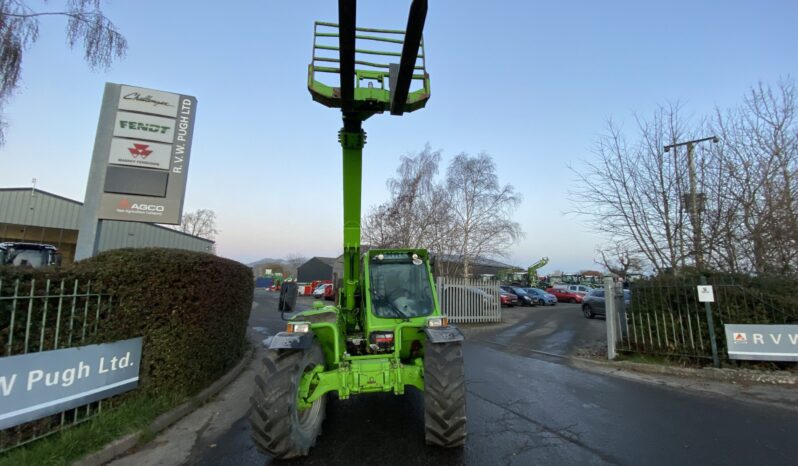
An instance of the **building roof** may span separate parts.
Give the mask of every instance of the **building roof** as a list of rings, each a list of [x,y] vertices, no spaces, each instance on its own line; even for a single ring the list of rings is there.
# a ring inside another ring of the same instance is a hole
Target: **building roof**
[[[25,187],[21,188],[0,188],[0,199],[4,200],[3,204],[10,207],[0,211],[0,223],[6,223],[47,227],[52,228],[61,228],[67,230],[78,230],[79,210],[83,207],[83,203],[36,188]],[[135,223],[150,228],[162,229],[172,234],[180,235],[213,244],[215,241],[185,233],[169,227],[157,224],[134,222],[121,222],[127,224]]]
[[[491,267],[502,269],[520,269],[519,267],[507,264],[491,259],[483,257],[476,257],[471,260],[471,264],[475,265]],[[453,263],[463,263],[463,255],[443,254],[438,254],[432,253],[436,260]]]
[[[333,266],[337,258],[331,257],[324,257],[314,256],[313,259],[316,259],[321,261],[331,266]]]

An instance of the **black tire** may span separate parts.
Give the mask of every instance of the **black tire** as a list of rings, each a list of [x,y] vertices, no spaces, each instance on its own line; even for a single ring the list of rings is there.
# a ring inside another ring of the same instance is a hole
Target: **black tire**
[[[539,299],[539,301],[538,301],[541,306],[545,306],[545,304],[546,304],[544,299]]]
[[[425,345],[424,364],[424,373],[425,393],[424,397],[425,411],[425,439],[427,444],[444,447],[456,447],[464,445],[467,433],[466,426],[466,393],[461,342],[437,344],[428,343]]]
[[[576,303],[576,299],[574,298],[570,298],[570,300],[568,302],[573,304]]]
[[[595,316],[592,309],[589,305],[583,305],[582,309],[584,314],[586,318],[591,319],[593,319]]]
[[[326,395],[314,402],[311,408],[299,412],[296,406],[299,381],[304,371],[325,363],[323,353],[317,342],[312,347],[306,350],[269,350],[255,379],[255,388],[250,400],[252,408],[250,418],[252,429],[252,437],[258,449],[277,458],[284,459],[307,455],[310,449],[314,446],[325,416],[326,402]]]

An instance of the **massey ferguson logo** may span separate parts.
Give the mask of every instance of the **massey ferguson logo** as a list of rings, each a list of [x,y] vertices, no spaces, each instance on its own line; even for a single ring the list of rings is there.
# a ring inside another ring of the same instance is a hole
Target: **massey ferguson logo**
[[[149,149],[149,145],[145,144],[136,144],[134,143],[132,148],[128,148],[128,150],[134,158],[141,157],[145,160],[153,151]]]
[[[122,199],[118,204],[119,209],[137,212],[146,213],[161,213],[165,211],[165,207],[161,205],[138,203],[132,203],[126,199]]]

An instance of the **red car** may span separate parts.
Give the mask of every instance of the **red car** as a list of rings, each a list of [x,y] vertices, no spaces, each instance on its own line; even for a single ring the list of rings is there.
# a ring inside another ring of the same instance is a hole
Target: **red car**
[[[519,301],[517,296],[513,294],[502,291],[501,290],[500,295],[501,306],[507,306],[512,307],[519,304]]]
[[[578,303],[582,302],[583,295],[558,288],[549,288],[545,291],[555,296],[559,302]]]
[[[323,295],[323,299],[332,301],[335,299],[334,292],[334,288],[332,284],[326,284]]]

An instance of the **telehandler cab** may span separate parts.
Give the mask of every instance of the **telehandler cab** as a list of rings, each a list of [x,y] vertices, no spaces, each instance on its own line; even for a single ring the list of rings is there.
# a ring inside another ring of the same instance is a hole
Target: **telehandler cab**
[[[356,0],[339,0],[339,24],[315,22],[313,55],[308,74],[308,87],[313,99],[329,107],[341,108],[344,123],[338,137],[343,150],[344,232],[343,278],[335,307],[317,301],[311,310],[297,313],[288,320],[287,330],[272,337],[256,379],[256,385],[252,398],[251,422],[254,442],[262,450],[280,459],[307,455],[320,432],[328,397],[333,392],[341,399],[368,393],[387,392],[402,395],[408,385],[424,392],[425,438],[428,444],[446,447],[463,446],[466,436],[465,385],[461,343],[464,335],[442,315],[432,278],[429,254],[423,249],[370,250],[360,255],[360,222],[362,149],[367,139],[361,123],[372,115],[387,112],[397,115],[423,108],[430,96],[429,77],[426,71],[422,33],[427,11],[427,0],[412,0],[406,31],[356,27]],[[293,310],[297,288],[290,287],[281,296],[282,310]],[[325,77],[339,78],[338,87],[324,82]],[[381,63],[396,56],[400,63]],[[373,49],[395,47],[401,51]]]

